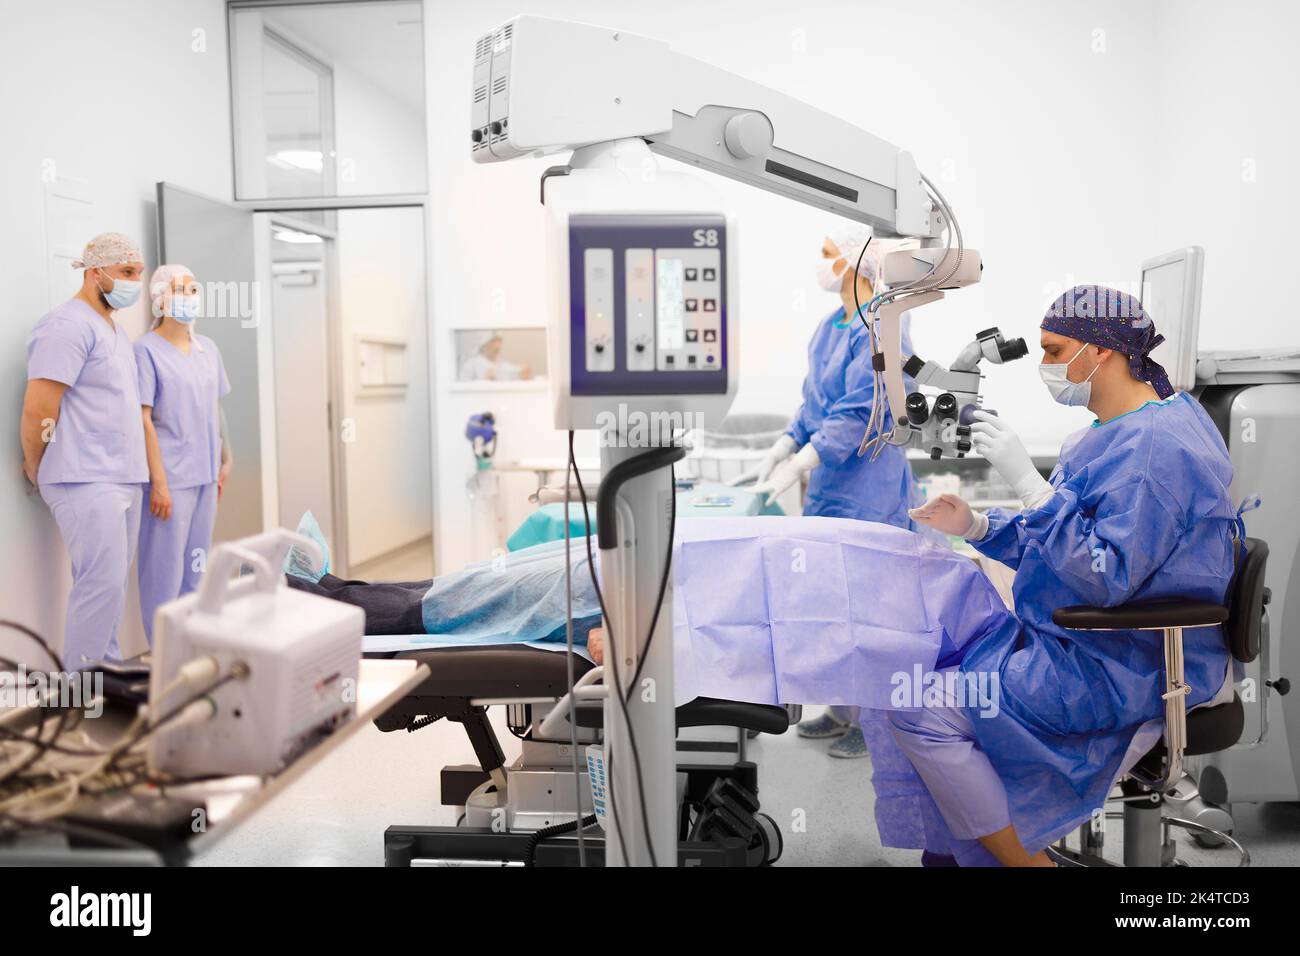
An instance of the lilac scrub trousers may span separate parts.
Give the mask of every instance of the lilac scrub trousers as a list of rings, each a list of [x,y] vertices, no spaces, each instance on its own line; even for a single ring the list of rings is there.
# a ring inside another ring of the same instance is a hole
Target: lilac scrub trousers
[[[144,485],[139,543],[138,579],[142,618],[151,647],[155,612],[160,605],[196,589],[211,547],[217,504],[217,482],[221,464],[219,399],[231,390],[217,346],[208,337],[192,334],[188,353],[151,331],[135,343],[140,403],[150,408],[172,500],[172,512],[166,520],[154,516],[149,509],[150,485]]]

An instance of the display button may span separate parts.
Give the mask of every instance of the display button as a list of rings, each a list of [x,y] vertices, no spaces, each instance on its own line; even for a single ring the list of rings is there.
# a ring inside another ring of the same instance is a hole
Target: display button
[[[666,365],[673,365],[675,358],[673,355],[665,355],[664,360]]]
[[[697,361],[696,355],[690,355],[686,358],[689,365],[695,365]]]

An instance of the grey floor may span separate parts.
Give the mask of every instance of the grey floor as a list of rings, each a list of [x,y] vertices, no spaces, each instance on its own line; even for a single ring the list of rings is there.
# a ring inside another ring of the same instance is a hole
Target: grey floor
[[[438,723],[415,733],[383,733],[368,727],[196,861],[203,865],[382,865],[382,832],[388,824],[454,825],[452,810],[438,804],[437,775],[444,763],[473,763],[472,751],[459,724]],[[916,866],[919,852],[881,847],[873,826],[869,760],[836,760],[825,755],[826,743],[799,739],[792,730],[782,737],[763,737],[751,744],[750,757],[758,763],[763,807],[782,826],[786,847],[781,865],[854,866]],[[1248,847],[1256,866],[1300,866],[1300,804],[1234,806],[1238,838]],[[1180,833],[1178,856],[1196,866],[1234,865],[1235,857],[1228,851],[1203,850]],[[518,755],[518,742],[504,729],[502,708],[493,708],[494,722],[509,760]],[[1120,853],[1120,821],[1111,820],[1107,830],[1107,853]]]
[[[410,581],[423,580],[433,576],[433,543],[431,537],[425,537],[365,562],[359,563],[348,569],[347,576],[351,579],[371,581]]]

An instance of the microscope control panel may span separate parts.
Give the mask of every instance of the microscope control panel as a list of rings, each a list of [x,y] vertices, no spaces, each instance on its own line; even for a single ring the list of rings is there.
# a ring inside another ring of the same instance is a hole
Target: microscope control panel
[[[569,217],[570,390],[572,395],[658,394],[723,394],[728,388],[727,267],[727,227],[723,215],[657,213],[653,214],[586,214]]]

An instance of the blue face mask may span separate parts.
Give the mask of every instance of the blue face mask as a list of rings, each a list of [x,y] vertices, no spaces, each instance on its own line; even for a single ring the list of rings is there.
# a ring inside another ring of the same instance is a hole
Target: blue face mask
[[[180,322],[188,324],[194,322],[198,316],[200,297],[196,295],[173,295],[171,302],[171,317]]]
[[[118,278],[113,280],[113,290],[104,293],[108,305],[113,309],[119,309],[127,307],[135,303],[141,294],[142,282],[138,280],[129,280]]]

